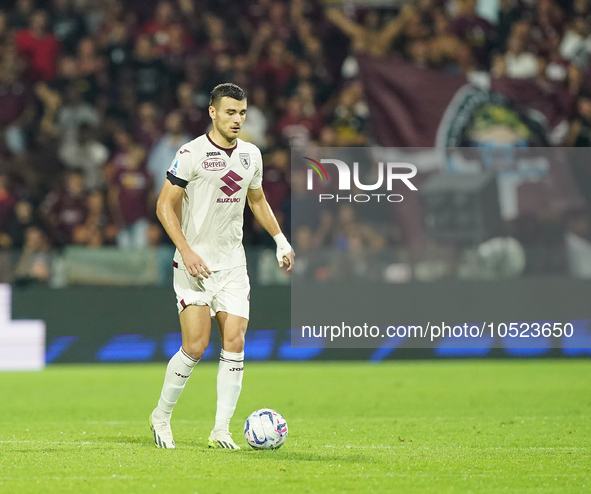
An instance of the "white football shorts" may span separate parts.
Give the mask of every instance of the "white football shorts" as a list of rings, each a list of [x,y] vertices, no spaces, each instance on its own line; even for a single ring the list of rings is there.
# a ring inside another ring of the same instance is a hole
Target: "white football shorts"
[[[250,293],[250,285],[246,266],[242,265],[231,269],[212,272],[209,278],[201,280],[190,275],[186,270],[173,267],[173,284],[177,299],[177,308],[179,313],[189,305],[206,305],[210,307],[212,318],[219,311],[225,312],[249,319]]]

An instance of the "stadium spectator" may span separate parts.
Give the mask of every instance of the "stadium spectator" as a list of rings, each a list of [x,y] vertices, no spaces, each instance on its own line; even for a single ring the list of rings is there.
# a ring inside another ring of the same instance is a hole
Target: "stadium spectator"
[[[35,223],[34,212],[34,208],[30,201],[19,199],[14,206],[14,214],[8,227],[9,233],[13,242],[12,247],[20,249],[24,246],[25,238],[25,233],[27,229]]]
[[[99,47],[105,54],[108,61],[111,79],[117,81],[122,70],[128,66],[131,60],[133,52],[133,44],[130,31],[123,22],[117,21],[106,27],[101,36],[97,37]]]
[[[210,67],[207,79],[203,82],[206,87],[214,87],[232,78],[233,59],[227,52],[222,52],[215,55],[213,66]]]
[[[333,113],[332,120],[330,125],[335,134],[336,145],[341,147],[358,146],[366,144],[367,140],[367,128],[368,109],[363,100],[363,90],[360,82],[354,82],[340,93],[338,103]]]
[[[335,147],[337,142],[336,134],[333,129],[333,128],[327,125],[322,128],[320,132],[319,137],[317,142],[313,142],[310,144],[320,147]]]
[[[310,281],[326,281],[330,276],[330,254],[317,248],[314,244],[313,234],[309,226],[303,225],[297,229],[294,235],[295,239],[295,244],[294,248],[298,250],[298,262],[293,264],[292,275],[296,279]]]
[[[456,4],[459,15],[453,20],[451,29],[454,34],[471,49],[473,55],[477,62],[479,68],[486,70],[489,66],[491,53],[496,40],[496,35],[494,26],[487,21],[476,14],[476,0],[456,0]]]
[[[154,43],[156,53],[162,55],[170,52],[173,47],[172,45],[176,44],[175,50],[181,50],[183,46],[188,48],[192,43],[192,40],[180,22],[180,16],[172,2],[167,0],[163,0],[157,3],[154,17],[143,25],[141,31],[151,37]]]
[[[314,87],[309,81],[301,81],[296,88],[296,95],[300,100],[302,107],[302,112],[305,116],[317,121],[322,121],[323,119],[316,102],[317,102],[316,92]]]
[[[332,8],[326,10],[326,17],[344,33],[351,39],[353,53],[365,53],[378,57],[382,57],[388,54],[393,41],[403,35],[407,22],[416,19],[417,12],[410,6],[405,6],[401,11],[399,15],[389,21],[382,27],[378,29],[379,17],[376,11],[370,11],[366,14],[363,25],[350,20],[340,9]]]
[[[83,123],[79,128],[76,140],[68,140],[64,141],[59,150],[59,158],[66,167],[72,169],[78,169],[83,171],[85,185],[86,189],[90,191],[100,189],[104,186],[104,168],[109,156],[109,152],[106,146],[96,139],[94,135],[94,130],[90,125]]]
[[[51,84],[52,88],[62,94],[71,83],[77,83],[79,80],[79,73],[75,57],[66,55],[61,57],[58,62],[56,79]]]
[[[130,169],[136,169],[144,166],[146,157],[146,149],[135,141],[128,131],[122,128],[118,128],[113,132],[114,150],[109,161],[105,167],[106,179],[110,180],[115,173],[122,169],[128,168],[128,162],[132,162],[129,166]]]
[[[142,33],[147,34],[152,37],[152,38],[157,50],[160,54],[164,53],[169,42],[169,30],[173,23],[175,14],[172,2],[166,0],[158,1],[155,12],[154,18],[147,22],[142,28]]]
[[[40,121],[39,122],[38,129],[41,133],[56,136],[60,134],[60,129],[56,124],[56,118],[62,103],[62,98],[59,92],[52,90],[44,83],[37,83],[34,88],[35,94],[41,103],[43,108]]]
[[[496,76],[507,76],[513,78],[519,79],[536,77],[540,71],[539,63],[537,58],[533,53],[525,51],[524,39],[515,35],[513,35],[509,38],[507,52],[503,55],[496,58],[494,64],[494,72]]]
[[[87,25],[91,24],[96,27],[92,30],[99,40],[103,41],[106,34],[110,32],[114,24],[122,23],[129,32],[131,37],[135,37],[138,33],[138,16],[134,9],[127,9],[121,0],[104,0],[98,10],[91,11],[90,16],[94,18],[90,22],[87,17]]]
[[[0,170],[0,250],[8,249],[14,244],[14,240],[11,235],[10,226],[11,219],[14,215],[14,208],[16,201],[16,197],[8,190],[8,176]]]
[[[116,126],[124,125],[132,130],[137,124],[137,118],[139,107],[138,97],[135,88],[135,84],[132,72],[127,70],[122,73],[117,87],[111,97],[108,112],[108,116]]]
[[[100,247],[104,245],[111,245],[115,244],[118,230],[115,224],[106,204],[104,193],[101,191],[95,190],[88,195],[87,201],[88,213],[85,223],[77,228],[74,235],[74,242],[79,245],[85,245],[89,247]]]
[[[283,41],[276,39],[272,39],[268,46],[267,55],[255,66],[254,76],[260,84],[264,86],[268,94],[272,100],[282,94],[295,73],[295,59],[292,53],[288,51]]]
[[[147,167],[154,178],[154,193],[159,193],[166,178],[166,171],[169,169],[180,146],[190,141],[191,137],[184,131],[182,116],[179,112],[173,111],[166,116],[165,126],[167,131],[161,139],[154,145],[149,154],[147,163]]]
[[[24,243],[25,231],[33,223],[32,219],[33,209],[30,203],[23,201],[18,201],[14,193],[9,190],[9,183],[8,176],[5,172],[0,172],[0,282],[11,282],[13,277],[14,261],[14,257],[13,252],[17,249],[22,249]]]
[[[14,11],[10,14],[10,23],[13,29],[18,30],[23,29],[29,27],[30,21],[35,9],[35,4],[34,0],[17,0]]]
[[[34,116],[34,97],[31,87],[21,75],[22,69],[16,54],[8,48],[0,59],[0,132],[4,130],[4,137],[7,147],[12,153],[19,154],[24,152],[26,148],[26,127],[31,123]]]
[[[560,40],[560,36],[554,35],[549,42],[550,50],[548,53],[547,57],[538,57],[538,63],[540,67],[540,72],[544,79],[549,85],[557,88],[567,86],[569,77],[569,71],[571,64],[569,61],[562,57],[559,50]],[[578,70],[574,65],[573,69]],[[578,90],[574,93],[577,94]]]
[[[172,87],[176,87],[183,82],[184,78],[185,65],[186,61],[194,55],[192,39],[187,35],[181,23],[174,23],[168,30],[168,44],[165,51],[162,55],[162,59],[166,67],[169,80]]]
[[[468,47],[463,43],[459,39],[451,30],[451,21],[441,10],[437,9],[432,14],[434,22],[434,36],[428,43],[428,49],[429,63],[431,67],[456,72],[461,70],[465,73],[469,73],[473,68],[473,59]]]
[[[295,147],[305,147],[312,139],[316,138],[323,123],[320,119],[318,115],[306,116],[304,110],[301,99],[297,96],[293,96],[288,100],[284,114],[279,118],[276,127],[276,132],[279,137],[290,146]]]
[[[195,138],[204,133],[210,124],[210,120],[207,111],[197,106],[194,93],[193,88],[188,82],[182,82],[177,89],[177,111],[182,117],[184,127],[191,138]],[[249,104],[249,117],[247,121],[251,119],[251,113],[253,106]],[[255,109],[253,120],[257,121],[256,108]],[[243,133],[245,128],[243,124],[242,131]]]
[[[267,10],[268,21],[272,27],[272,35],[274,39],[281,39],[284,43],[288,44],[292,41],[294,34],[294,27],[288,16],[289,16],[289,9],[285,2],[277,1],[272,1]]]
[[[180,13],[182,17],[182,23],[187,27],[188,31],[194,35],[202,28],[202,14],[204,13],[198,10],[196,4],[193,0],[178,0],[177,6]]]
[[[78,74],[82,77],[88,78],[92,77],[96,78],[101,76],[106,66],[106,62],[103,57],[99,56],[97,53],[95,43],[93,39],[88,37],[81,40],[78,46],[76,59]]]
[[[0,46],[3,46],[10,37],[9,30],[8,16],[6,12],[0,9]]]
[[[137,123],[133,131],[133,135],[135,140],[146,149],[150,149],[160,138],[163,132],[162,126],[158,115],[156,106],[151,102],[144,102],[139,105],[137,113]]]
[[[265,194],[268,202],[274,211],[277,211],[276,216],[281,227],[283,224],[283,219],[280,212],[283,208],[285,201],[289,200],[290,189],[289,182],[290,152],[285,148],[276,148],[272,154],[268,157],[263,170],[263,180],[265,183]]]
[[[563,36],[565,18],[563,9],[553,0],[538,0],[535,4],[531,33],[532,39],[536,45],[540,54],[545,55],[549,52],[548,42],[554,35]]]
[[[52,0],[51,22],[51,30],[53,34],[60,43],[66,53],[73,55],[78,48],[79,41],[86,35],[86,27],[83,18],[75,10],[72,4],[72,0]]]
[[[322,71],[321,74],[315,73],[311,63],[306,60],[298,60],[294,76],[290,81],[284,91],[284,95],[288,97],[292,96],[297,92],[297,88],[303,83],[309,84],[313,89],[315,97],[314,103],[324,104],[328,100],[331,93],[331,88],[328,82],[328,75]]]
[[[303,169],[292,170],[291,177],[291,189],[292,187],[291,201],[287,201],[284,217],[287,226],[286,230],[292,232],[296,232],[303,226],[309,226],[312,231],[312,246],[319,247],[328,245],[334,221],[332,212],[326,207],[316,202],[310,200],[306,187],[306,173]],[[298,212],[297,215],[290,214],[291,209]]]
[[[149,36],[145,35],[140,35],[137,39],[135,46],[134,54],[131,65],[133,71],[135,86],[135,90],[139,101],[157,101],[161,102],[167,83],[166,69],[163,63],[156,55],[153,44]]]
[[[247,58],[241,55],[234,57],[233,61],[231,79],[238,85],[246,87],[250,86],[251,80],[250,69]]]
[[[226,31],[226,25],[222,19],[214,15],[207,15],[205,19],[205,33],[207,38],[200,51],[201,53],[210,64],[214,61],[218,54],[225,53],[232,54],[238,51]]]
[[[63,102],[57,116],[57,124],[59,127],[63,141],[72,141],[76,140],[80,126],[84,124],[96,128],[100,121],[100,117],[96,107],[84,101],[78,85],[72,81],[65,90]]]
[[[576,17],[568,27],[560,44],[560,53],[563,58],[570,61],[580,68],[584,68],[588,65],[591,54],[591,44],[590,27],[587,21],[582,17]],[[561,36],[556,36],[559,40]]]
[[[248,106],[248,116],[243,125],[241,131],[241,138],[258,146],[259,148],[266,149],[267,145],[267,132],[272,115],[270,115],[270,110],[267,104],[265,90],[261,87],[257,87],[252,90]]]
[[[119,131],[117,135],[121,152],[117,161],[110,180],[109,196],[111,209],[119,229],[117,237],[117,246],[124,248],[145,248],[148,244],[148,231],[150,212],[155,203],[153,177],[146,168],[144,164],[146,154],[145,150],[137,145],[126,132]]]
[[[385,238],[369,225],[358,220],[355,209],[350,204],[344,204],[339,207],[336,221],[332,232],[332,241],[337,251],[342,252],[336,259],[333,269],[333,277],[337,279],[362,278],[377,280],[381,278],[379,263],[375,262],[382,253],[386,245]]]
[[[306,3],[302,0],[293,0],[291,4],[291,19],[294,24],[298,38],[299,44],[301,44],[298,55],[301,63],[305,58],[313,66],[315,75],[324,79],[328,79],[329,75],[325,61],[326,52],[322,42],[316,33],[314,24],[306,15]]]
[[[48,19],[45,11],[40,10],[31,15],[30,22],[30,27],[27,29],[22,29],[15,34],[14,39],[18,49],[19,55],[27,62],[30,76],[33,80],[52,81],[56,76],[57,61],[61,48],[60,43],[55,37],[47,28]]]
[[[496,47],[498,51],[504,52],[506,49],[507,41],[511,33],[512,26],[518,21],[520,20],[523,14],[523,10],[518,0],[499,0],[499,10],[497,28],[497,32]]]
[[[15,270],[15,282],[22,285],[37,284],[48,284],[50,279],[51,271],[51,245],[49,240],[45,234],[39,227],[31,226],[26,230],[24,247]]]
[[[568,146],[581,147],[591,147],[591,94],[585,92],[578,97],[577,106],[578,117],[572,122],[564,143]]]
[[[48,226],[52,238],[55,244],[61,246],[72,243],[76,229],[84,224],[86,220],[88,212],[87,201],[87,193],[84,187],[84,177],[81,171],[75,170],[70,170],[67,175],[62,186],[48,195],[41,207],[41,211]]]

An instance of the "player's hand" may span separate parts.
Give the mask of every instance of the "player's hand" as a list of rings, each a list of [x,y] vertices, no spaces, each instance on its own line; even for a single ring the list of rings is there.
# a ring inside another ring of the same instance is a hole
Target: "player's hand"
[[[279,260],[279,266],[281,269],[284,265],[285,266],[287,267],[287,271],[290,272],[292,268],[294,259],[295,258],[295,254],[292,249],[291,252],[287,253],[286,255],[282,256],[281,260]]]
[[[287,267],[287,271],[290,272],[293,266],[295,255],[291,246],[287,240],[284,234],[280,233],[274,237],[275,242],[276,240],[277,248],[276,255],[280,268]]]
[[[198,278],[201,280],[204,278],[208,278],[211,272],[203,260],[198,254],[193,251],[189,249],[189,250],[181,254],[185,266],[190,275]]]

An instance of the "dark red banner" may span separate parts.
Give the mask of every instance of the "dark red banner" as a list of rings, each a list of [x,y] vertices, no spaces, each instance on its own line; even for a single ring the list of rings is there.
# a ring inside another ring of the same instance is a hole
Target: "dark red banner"
[[[485,74],[471,82],[463,75],[417,67],[398,59],[378,59],[365,56],[359,58],[360,73],[369,107],[374,133],[380,145],[390,147],[430,147],[515,146],[519,147],[546,146],[558,143],[566,129],[565,109],[559,94],[541,86],[533,79],[522,80],[505,78],[491,79]]]

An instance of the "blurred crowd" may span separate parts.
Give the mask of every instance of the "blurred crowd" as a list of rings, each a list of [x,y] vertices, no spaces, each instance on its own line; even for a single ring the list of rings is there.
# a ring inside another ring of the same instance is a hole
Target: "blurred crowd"
[[[398,54],[417,65],[466,74],[478,71],[518,78],[538,78],[541,85],[560,86],[571,124],[565,145],[591,146],[591,94],[584,88],[591,51],[591,0],[500,0],[496,2],[469,0],[418,0],[375,9],[327,8],[320,0],[17,0],[0,3],[0,76],[0,250],[20,250],[17,272],[41,280],[49,278],[48,251],[71,244],[92,247],[115,245],[126,248],[155,247],[167,241],[155,217],[155,200],[177,148],[209,129],[208,103],[210,90],[221,82],[234,82],[248,91],[248,116],[240,137],[261,147],[265,160],[264,185],[268,200],[284,227],[288,229],[290,146],[360,146],[373,144],[368,113],[354,55],[365,54],[380,57]],[[296,232],[302,242],[338,246],[347,212],[326,216],[315,234]],[[244,238],[247,245],[269,245],[270,240],[247,211]],[[381,244],[384,240],[358,238],[358,243]]]

